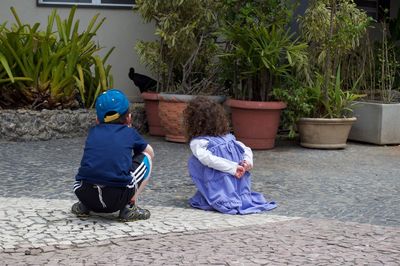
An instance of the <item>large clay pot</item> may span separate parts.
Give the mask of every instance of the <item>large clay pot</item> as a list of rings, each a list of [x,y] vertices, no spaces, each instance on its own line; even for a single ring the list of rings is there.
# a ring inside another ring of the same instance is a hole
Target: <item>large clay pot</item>
[[[197,96],[174,94],[169,94],[159,93],[159,115],[162,125],[165,130],[165,138],[167,141],[184,143],[188,141],[187,137],[186,137],[184,125],[183,112],[187,106],[187,103],[191,100]],[[222,103],[226,98],[222,96],[207,96],[216,101]]]
[[[349,133],[353,124],[357,119],[353,117],[351,118],[301,118],[297,124],[299,132],[300,138],[300,145],[304,147],[310,148],[327,149],[341,149],[346,147],[346,144]]]
[[[253,149],[272,149],[275,145],[275,140],[277,132],[279,126],[281,110],[287,107],[285,102],[266,102],[246,101],[230,99],[225,104],[230,107],[232,120],[233,131],[237,139],[241,141],[246,145]]]
[[[144,101],[145,105],[145,110],[147,118],[147,120],[149,128],[149,133],[150,135],[159,136],[165,136],[165,132],[163,127],[162,127],[160,118],[159,117],[159,100],[158,98],[159,94],[157,93],[143,92],[141,95]]]

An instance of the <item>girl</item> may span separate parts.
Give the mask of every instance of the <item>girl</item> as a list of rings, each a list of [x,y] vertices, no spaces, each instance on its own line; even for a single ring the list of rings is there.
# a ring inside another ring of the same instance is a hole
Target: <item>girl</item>
[[[251,180],[249,171],[253,166],[253,155],[251,149],[235,139],[233,135],[229,133],[229,123],[225,111],[221,105],[212,100],[200,96],[190,102],[185,110],[184,115],[186,130],[190,143],[190,147],[193,154],[190,158],[188,163],[189,173],[197,189],[197,191],[190,201],[191,206],[205,210],[215,210],[223,213],[232,214],[244,214],[255,213],[272,209],[276,207],[275,202],[267,202],[261,193],[251,192]]]

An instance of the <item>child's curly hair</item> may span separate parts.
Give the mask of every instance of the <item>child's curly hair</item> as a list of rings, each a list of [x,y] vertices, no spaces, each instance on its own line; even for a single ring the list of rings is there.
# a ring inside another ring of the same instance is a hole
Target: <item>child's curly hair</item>
[[[218,103],[206,97],[202,96],[198,96],[189,102],[187,107],[184,112],[184,122],[186,129],[186,133],[189,140],[196,137],[201,136],[221,136],[226,134],[230,132],[229,123],[227,115],[223,107]]]

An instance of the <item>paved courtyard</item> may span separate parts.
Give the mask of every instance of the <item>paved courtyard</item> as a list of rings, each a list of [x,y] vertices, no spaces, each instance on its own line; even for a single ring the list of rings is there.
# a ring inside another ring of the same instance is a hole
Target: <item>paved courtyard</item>
[[[275,149],[266,151],[254,151],[253,189],[278,203],[278,208],[270,212],[254,215],[234,216],[196,210],[189,207],[187,201],[195,190],[186,169],[186,162],[190,152],[187,145],[167,142],[161,138],[145,136],[156,152],[152,180],[138,204],[151,210],[152,216],[146,221],[123,223],[117,221],[113,215],[103,215],[80,219],[70,213],[70,207],[76,200],[72,192],[72,185],[82,154],[84,138],[65,139],[37,142],[14,142],[0,141],[0,265],[239,265],[400,265],[400,146],[376,146],[350,142],[346,150],[321,151],[301,148],[293,141],[279,140]]]

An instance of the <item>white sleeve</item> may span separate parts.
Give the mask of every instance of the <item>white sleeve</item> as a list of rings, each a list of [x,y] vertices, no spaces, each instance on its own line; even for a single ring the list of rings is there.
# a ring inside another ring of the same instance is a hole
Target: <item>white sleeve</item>
[[[244,160],[245,160],[253,166],[253,153],[251,149],[241,142],[236,140],[236,141],[239,145],[243,147],[244,151]]]
[[[204,139],[195,139],[190,142],[190,147],[193,154],[202,164],[214,169],[231,174],[231,175],[235,175],[237,167],[237,163],[221,157],[213,155],[207,148],[209,142]]]

